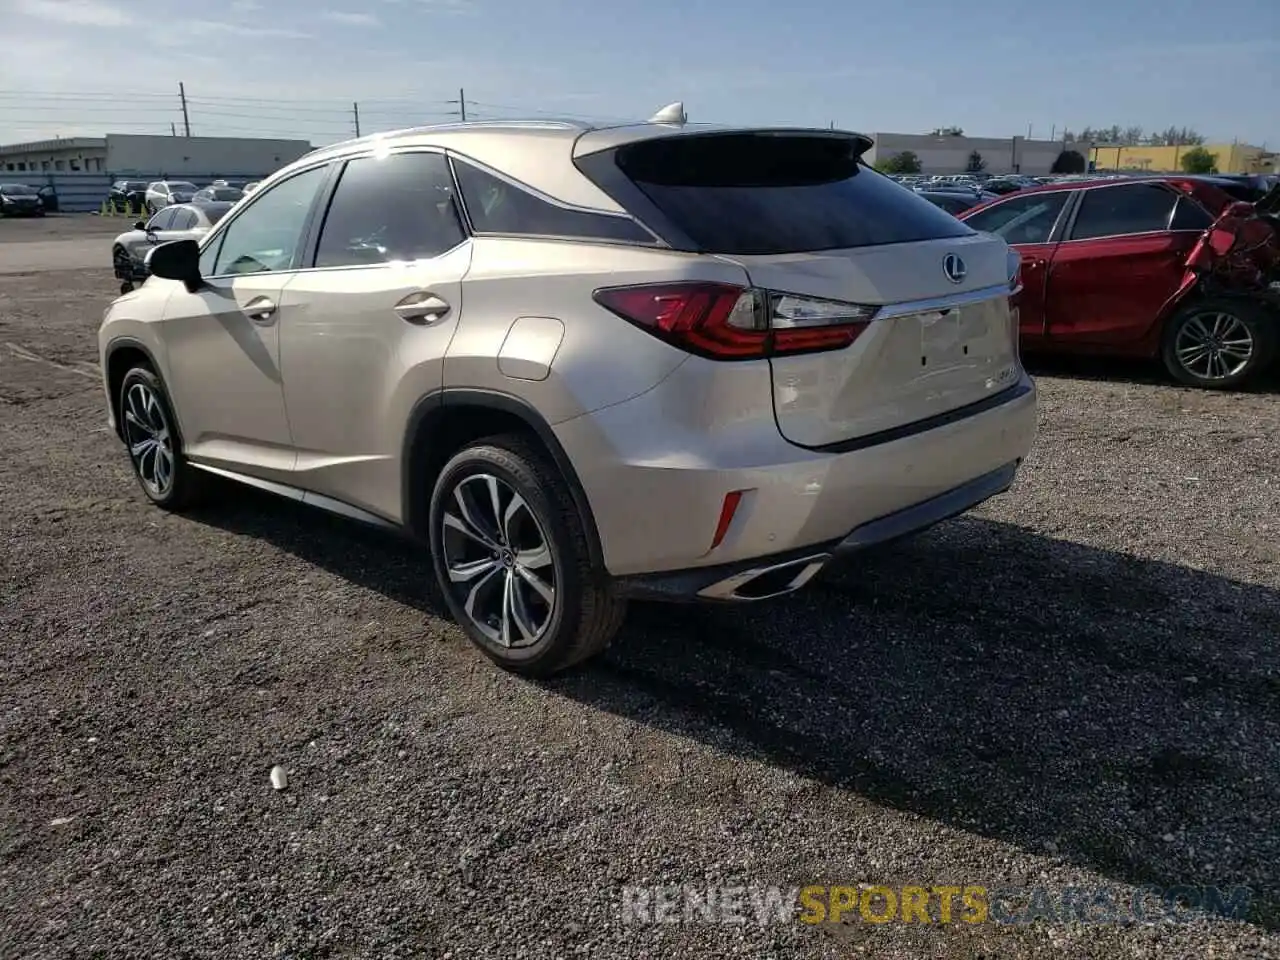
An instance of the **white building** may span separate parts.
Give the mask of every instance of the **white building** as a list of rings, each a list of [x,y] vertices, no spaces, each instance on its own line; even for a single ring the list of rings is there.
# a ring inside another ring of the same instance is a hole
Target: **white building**
[[[223,172],[244,176],[264,176],[311,151],[313,146],[307,141],[296,140],[222,137],[186,137],[108,134],[104,137],[74,137],[0,146],[0,175],[10,179],[20,179],[19,174],[47,174],[80,172],[142,177],[193,174],[207,175]]]
[[[966,172],[973,152],[977,152],[984,163],[983,171],[991,174],[1018,173],[1026,175],[1047,175],[1058,156],[1068,145],[1061,141],[1031,140],[1023,137],[1001,138],[986,138],[888,133],[870,133],[876,144],[864,157],[871,165],[909,150],[918,157],[924,174],[953,174]],[[1083,156],[1088,157],[1086,147]]]

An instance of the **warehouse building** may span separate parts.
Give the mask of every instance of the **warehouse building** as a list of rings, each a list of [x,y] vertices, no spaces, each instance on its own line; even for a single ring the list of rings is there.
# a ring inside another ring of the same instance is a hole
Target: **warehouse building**
[[[185,137],[109,134],[104,137],[74,137],[0,146],[0,174],[10,179],[23,179],[20,175],[68,173],[103,173],[115,176],[172,176],[227,171],[243,175],[265,176],[314,149],[308,141],[298,140],[220,137]]]
[[[970,160],[976,152],[984,164],[981,171],[994,174],[1017,173],[1028,175],[1047,175],[1060,154],[1067,147],[1080,150],[1087,158],[1087,147],[1056,140],[1034,140],[1017,136],[1010,138],[982,138],[952,135],[880,133],[872,133],[875,144],[865,157],[871,165],[910,150],[921,161],[922,173],[943,175],[963,173],[969,170]]]
[[[1181,158],[1192,146],[1127,146],[1096,144],[1093,148],[1093,160],[1098,171],[1124,171],[1177,172],[1181,170]],[[1259,174],[1275,172],[1280,161],[1276,154],[1261,147],[1238,143],[1225,144],[1206,144],[1202,147],[1215,157],[1215,171],[1225,174]]]

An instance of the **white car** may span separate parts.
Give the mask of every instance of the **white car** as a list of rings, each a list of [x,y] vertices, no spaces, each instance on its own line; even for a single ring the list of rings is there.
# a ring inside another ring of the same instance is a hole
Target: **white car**
[[[243,195],[248,195],[255,191],[261,184],[261,181],[253,181],[246,184],[242,189]]]
[[[133,229],[116,237],[113,243],[112,258],[115,276],[121,281],[121,292],[126,293],[147,277],[146,258],[150,250],[163,243],[184,239],[197,239],[204,236],[234,205],[233,201],[181,204],[167,207],[154,215],[147,222],[138,221]]]
[[[148,213],[155,213],[171,205],[191,202],[199,188],[195,184],[185,181],[174,180],[154,182],[148,185],[145,196],[145,203]]]

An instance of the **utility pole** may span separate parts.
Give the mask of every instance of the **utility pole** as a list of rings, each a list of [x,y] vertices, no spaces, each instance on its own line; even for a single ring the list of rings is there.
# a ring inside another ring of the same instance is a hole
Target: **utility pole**
[[[355,130],[356,138],[361,136],[360,120],[358,102],[353,102],[353,110]]]
[[[1028,125],[1027,140],[1031,140],[1032,136],[1032,125],[1030,122]]]
[[[176,137],[176,124],[171,121],[171,136]]]
[[[457,104],[459,108],[455,113],[460,117],[461,121],[465,123],[467,119],[465,93],[463,88],[459,88],[459,96],[457,100],[445,101],[450,104]]]
[[[185,93],[185,88],[183,82],[179,82],[179,89],[183,116],[184,120],[184,135],[189,138],[191,136],[188,109]]]

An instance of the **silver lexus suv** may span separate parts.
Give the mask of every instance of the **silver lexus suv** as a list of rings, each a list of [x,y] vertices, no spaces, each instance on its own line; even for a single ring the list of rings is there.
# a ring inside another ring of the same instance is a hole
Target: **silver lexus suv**
[[[151,279],[107,308],[98,339],[109,413],[147,497],[170,510],[194,504],[214,474],[407,534],[427,546],[449,609],[479,648],[505,668],[542,676],[600,652],[620,626],[627,598],[748,602],[796,591],[837,555],[901,536],[962,512],[1009,487],[1035,436],[1035,388],[1018,360],[1015,309],[1018,261],[1000,238],[978,233],[861,163],[869,138],[834,130],[716,128],[680,120],[601,128],[569,122],[470,123],[378,134],[316,151],[266,180],[203,238],[158,245],[149,257]]]

